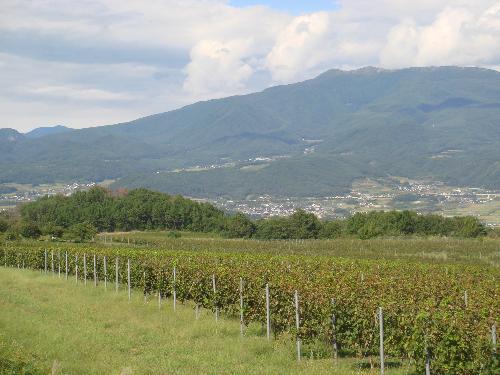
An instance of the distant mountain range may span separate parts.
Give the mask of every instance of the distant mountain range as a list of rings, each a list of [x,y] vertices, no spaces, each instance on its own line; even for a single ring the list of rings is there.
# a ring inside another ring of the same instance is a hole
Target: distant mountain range
[[[25,134],[26,137],[31,138],[38,138],[46,136],[64,133],[74,130],[74,129],[69,128],[62,125],[54,125],[56,126],[46,127],[40,127],[36,128]]]
[[[500,72],[477,68],[437,67],[388,70],[365,68],[353,71],[330,70],[314,79],[300,83],[275,87],[253,94],[197,103],[180,109],[120,124],[79,130],[42,131],[43,137],[24,135],[10,129],[0,129],[0,182],[36,183],[59,181],[98,181],[115,178],[115,186],[132,187],[143,186],[172,193],[203,197],[227,196],[240,198],[257,194],[288,196],[326,196],[348,191],[353,180],[362,177],[398,176],[439,180],[454,185],[500,188]]]

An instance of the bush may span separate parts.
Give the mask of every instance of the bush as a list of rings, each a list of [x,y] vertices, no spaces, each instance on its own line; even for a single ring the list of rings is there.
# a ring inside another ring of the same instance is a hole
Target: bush
[[[9,225],[7,221],[3,219],[0,218],[0,233],[3,233],[7,231],[9,227]]]
[[[56,225],[52,223],[49,223],[42,228],[42,234],[52,236],[50,237],[62,238],[64,233],[64,228],[60,226]]]
[[[256,230],[255,224],[245,215],[241,213],[237,213],[226,220],[225,227],[223,231],[224,236],[231,238],[249,238],[253,236]]]
[[[20,236],[18,228],[12,227],[10,227],[5,233],[5,239],[11,241],[15,241],[20,239]]]
[[[487,234],[486,229],[482,223],[476,218],[471,216],[466,216],[464,217],[458,217],[454,218],[456,225],[455,235],[461,237],[470,238],[477,237]]]
[[[292,238],[295,239],[308,239],[317,238],[319,234],[321,227],[321,223],[317,217],[312,213],[307,213],[306,211],[299,209],[292,214],[289,218]]]
[[[179,232],[175,231],[169,231],[167,235],[167,237],[172,238],[180,238],[181,236],[181,234]]]
[[[325,221],[322,226],[319,235],[320,238],[327,239],[331,239],[338,238],[342,236],[343,228],[342,222],[339,220],[335,220],[331,221]]]
[[[273,217],[266,219],[262,219],[257,222],[257,226],[255,235],[257,238],[269,240],[272,239],[288,239],[292,238],[292,231],[290,227],[288,218],[278,217]]]
[[[22,237],[27,238],[35,239],[40,237],[42,233],[38,225],[34,223],[28,222],[26,223],[22,223],[19,229],[19,233],[20,233]]]
[[[92,240],[97,233],[97,231],[95,227],[89,223],[81,223],[71,226],[66,233],[66,238],[67,238],[76,242],[86,242]]]

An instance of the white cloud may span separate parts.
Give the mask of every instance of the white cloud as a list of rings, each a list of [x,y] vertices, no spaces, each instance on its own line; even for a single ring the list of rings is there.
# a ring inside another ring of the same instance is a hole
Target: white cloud
[[[85,127],[116,123],[163,111],[167,107],[173,108],[192,102],[190,97],[179,95],[176,87],[179,83],[169,81],[169,72],[156,67],[133,64],[83,64],[35,60],[0,53],[0,64],[2,71],[0,78],[0,127],[12,127],[22,130],[28,130],[39,125],[62,124],[73,127]],[[161,76],[166,74],[167,78]]]
[[[109,91],[100,89],[71,86],[44,86],[40,87],[27,88],[24,92],[36,95],[51,97],[57,99],[69,99],[89,101],[123,101],[132,100],[133,96],[123,93]]]
[[[275,45],[268,55],[266,61],[268,67],[276,81],[287,82],[296,79],[298,73],[311,69],[332,58],[333,51],[331,49],[328,40],[332,28],[329,14],[325,12],[320,12],[310,15],[298,16],[291,21],[279,35]]]
[[[218,97],[227,93],[236,92],[244,90],[246,81],[251,77],[254,72],[254,68],[246,59],[250,58],[252,49],[253,42],[250,38],[249,40],[234,40],[227,42],[223,42],[211,40],[202,40],[194,46],[191,52],[191,62],[187,65],[186,70],[187,77],[183,86],[185,90],[195,95],[210,95],[214,97]]]
[[[319,12],[296,16],[264,6],[239,8],[231,6],[228,0],[86,0],[82,1],[50,0],[39,1],[3,0],[0,16],[0,92],[1,122],[20,129],[28,129],[52,118],[71,126],[81,127],[131,119],[147,114],[169,110],[196,100],[251,92],[277,83],[297,81],[310,78],[330,68],[355,68],[368,65],[396,68],[419,65],[476,65],[488,67],[500,67],[500,0],[340,0],[340,9],[330,12]]]
[[[485,9],[474,9],[459,7],[448,7],[438,14],[430,24],[419,25],[413,20],[406,20],[395,26],[389,32],[386,45],[380,53],[380,62],[382,66],[394,67],[440,65],[491,65],[500,62],[500,2],[493,6]]]

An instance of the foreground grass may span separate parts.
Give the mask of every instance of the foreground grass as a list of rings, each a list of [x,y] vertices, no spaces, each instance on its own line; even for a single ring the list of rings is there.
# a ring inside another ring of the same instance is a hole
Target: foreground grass
[[[354,359],[342,359],[335,365],[331,359],[320,359],[296,361],[293,342],[286,339],[267,341],[263,335],[260,327],[252,326],[247,331],[245,337],[240,337],[238,321],[225,318],[216,323],[211,312],[203,311],[197,321],[191,306],[178,304],[177,312],[172,311],[171,301],[165,301],[160,312],[156,299],[144,303],[143,297],[136,291],[130,304],[125,292],[105,291],[102,284],[95,289],[91,281],[85,288],[82,284],[75,285],[74,279],[65,280],[31,271],[0,268],[0,349],[3,342],[13,343],[25,352],[20,360],[24,361],[29,358],[27,367],[33,370],[25,373],[37,373],[34,369],[40,369],[41,373],[49,373],[54,366],[59,368],[58,374],[257,374],[361,374],[370,373],[363,364]],[[392,375],[409,373],[410,367],[403,366],[385,372]],[[2,355],[10,355],[0,350],[0,365],[6,362]]]

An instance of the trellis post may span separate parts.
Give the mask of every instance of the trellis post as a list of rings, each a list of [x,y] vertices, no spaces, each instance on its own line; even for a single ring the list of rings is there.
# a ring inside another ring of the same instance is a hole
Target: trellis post
[[[335,312],[335,299],[332,298],[331,302],[333,311],[331,319],[332,327],[332,338],[333,354],[335,362],[336,363],[337,363],[338,355],[338,348],[336,332],[336,320],[337,318]]]
[[[84,283],[85,287],[87,283],[87,272],[86,259],[86,255],[84,252]]]
[[[269,284],[266,284],[266,290],[265,288],[266,296],[266,329],[267,339],[270,340],[270,303],[269,288]]]
[[[379,307],[378,316],[379,320],[380,334],[380,365],[381,375],[384,375],[385,370],[384,357],[384,341],[383,320],[383,311],[381,307]]]
[[[215,313],[215,317],[216,323],[218,320],[219,310],[217,304],[216,291],[216,287],[215,274],[213,274],[212,277],[212,284],[214,296]]]
[[[144,303],[147,303],[147,297],[146,280],[146,273],[144,270],[143,274],[144,290]]]
[[[115,292],[118,292],[119,284],[119,260],[117,256],[115,259]]]
[[[176,268],[174,265],[173,272],[173,310],[176,311]]]
[[[243,308],[243,280],[240,276],[240,286],[239,290],[240,304],[240,335],[243,336],[243,332],[244,318],[243,313],[244,315]]]
[[[78,255],[75,255],[75,283],[78,284]]]
[[[131,285],[130,268],[130,259],[128,259],[127,262],[127,271],[128,289],[128,299],[130,302],[131,298]]]
[[[96,256],[94,253],[93,260],[93,268],[94,282],[94,286],[97,287],[97,265]]]
[[[496,326],[494,323],[491,328],[492,344],[493,353],[496,354],[497,350],[497,339]]]
[[[107,290],[107,259],[105,255],[103,259],[104,275],[104,282],[105,290]]]
[[[431,375],[430,366],[430,357],[429,352],[427,347],[426,349],[426,353],[425,370],[425,374],[427,375]]]
[[[301,341],[299,332],[300,326],[299,304],[299,299],[297,290],[295,290],[294,300],[295,302],[295,310],[296,320],[297,338],[296,336],[297,343],[296,341],[297,347],[297,360],[300,361],[301,359]]]

